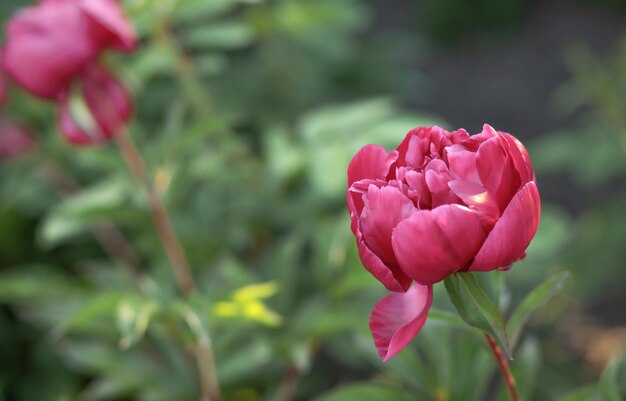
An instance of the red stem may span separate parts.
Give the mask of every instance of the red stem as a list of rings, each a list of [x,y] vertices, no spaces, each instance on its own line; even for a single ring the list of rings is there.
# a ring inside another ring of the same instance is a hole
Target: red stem
[[[138,150],[126,132],[120,132],[116,137],[119,148],[134,178],[144,193],[148,202],[153,222],[157,233],[162,243],[175,275],[180,289],[183,294],[190,294],[195,288],[195,283],[188,264],[185,253],[174,231],[170,218],[160,197],[150,183],[144,162]]]
[[[515,379],[511,371],[507,360],[503,354],[502,351],[493,338],[489,335],[485,333],[485,336],[493,354],[498,364],[503,377],[507,388],[510,395],[511,401],[521,401],[521,400],[517,392]]]

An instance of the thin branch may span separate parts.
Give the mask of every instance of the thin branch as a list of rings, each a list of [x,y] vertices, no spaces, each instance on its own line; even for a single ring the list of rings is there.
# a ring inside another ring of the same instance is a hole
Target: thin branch
[[[176,277],[180,290],[183,294],[188,295],[194,291],[196,287],[185,253],[174,231],[173,226],[161,198],[154,188],[149,179],[143,158],[129,136],[127,132],[120,132],[117,136],[117,142],[122,155],[134,178],[147,200],[156,231],[162,243]],[[221,401],[221,396],[213,351],[209,338],[205,341],[201,341],[194,346],[193,353],[197,362],[202,390],[202,401]]]
[[[166,210],[161,198],[151,184],[142,157],[131,139],[126,132],[121,132],[116,137],[118,146],[127,165],[136,182],[146,197],[156,232],[159,237],[176,277],[181,292],[186,295],[190,294],[195,288],[195,283],[189,267],[185,253],[175,233],[169,216]]]
[[[294,395],[301,377],[301,373],[299,369],[294,365],[290,365],[286,370],[277,392],[275,400],[278,401],[291,401]]]

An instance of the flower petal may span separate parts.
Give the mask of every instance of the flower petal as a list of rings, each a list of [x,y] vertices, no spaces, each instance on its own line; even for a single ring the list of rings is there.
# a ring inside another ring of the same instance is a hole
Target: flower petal
[[[476,184],[482,185],[478,173],[476,162],[476,153],[465,149],[462,145],[453,145],[446,148],[450,174],[453,178],[472,182]]]
[[[359,215],[363,205],[359,196],[356,200],[350,193],[351,188],[354,183],[366,179],[370,180],[385,179],[389,171],[391,165],[397,157],[397,152],[388,153],[383,147],[371,144],[362,147],[352,159],[348,166],[347,175],[347,187],[346,200],[348,208],[351,213],[356,211]]]
[[[87,16],[101,28],[92,32],[101,46],[117,48],[123,50],[133,50],[137,44],[136,32],[125,16],[119,4],[114,0],[81,0],[80,6]]]
[[[399,292],[405,292],[409,287],[412,280],[397,266],[388,266],[373,252],[368,248],[363,239],[360,226],[359,220],[355,218],[355,231],[359,256],[365,268],[390,291]]]
[[[511,157],[508,153],[508,145],[502,135],[496,134],[497,135],[482,143],[478,150],[476,163],[480,178],[485,188],[495,195],[500,211],[503,211],[519,188],[520,182],[517,180],[515,168]]]
[[[360,217],[361,230],[366,244],[387,265],[397,265],[391,242],[391,238],[393,230],[399,222],[409,217],[417,211],[411,200],[404,195],[398,188],[388,186],[380,188],[374,185],[370,185],[365,199],[365,205]]]
[[[83,91],[85,100],[88,105],[93,118],[103,132],[108,138],[112,137],[120,131],[127,119],[131,116],[133,105],[130,97],[123,85],[112,76],[107,70],[100,66],[95,65],[88,69],[83,80]]]
[[[490,230],[500,216],[499,208],[494,196],[485,188],[467,181],[458,180],[454,180],[447,183],[450,188],[470,209],[476,213],[478,217]]]
[[[510,155],[511,155],[515,168],[519,175],[521,181],[521,185],[523,185],[535,178],[533,167],[528,153],[523,144],[518,139],[511,135],[503,132],[498,132],[505,140],[508,145]]]
[[[422,284],[431,284],[440,281],[450,274],[464,268],[474,256],[479,249],[485,238],[485,232],[476,214],[467,207],[455,204],[440,206],[432,210],[420,210],[400,223],[395,229],[392,236],[392,244],[397,259],[402,269],[409,277]]]
[[[379,355],[384,361],[388,361],[408,345],[421,329],[426,321],[427,315],[432,303],[432,286],[415,283],[404,293],[395,293],[382,298],[375,306],[370,316],[369,324]]]
[[[6,42],[3,52],[3,64],[5,70],[10,77],[34,95],[47,99],[56,99],[68,86],[71,80],[80,75],[86,64],[96,56],[97,50],[93,42],[85,34],[85,23],[84,16],[76,5],[71,2],[45,2],[36,6],[24,9],[11,19],[6,28]]]
[[[506,266],[521,258],[537,230],[540,218],[540,203],[539,194],[535,182],[531,181],[524,186],[514,197],[488,236],[469,269],[471,271],[488,271]]]
[[[380,146],[370,144],[361,148],[352,159],[348,167],[348,178],[347,187],[349,188],[354,182],[366,179],[384,179],[386,176],[393,161],[389,160],[390,153]]]
[[[425,182],[430,193],[431,203],[431,208],[436,208],[436,207],[444,204],[459,203],[460,201],[456,195],[451,192],[448,183],[452,178],[445,163],[439,159],[433,159],[426,167],[424,175],[425,175]]]

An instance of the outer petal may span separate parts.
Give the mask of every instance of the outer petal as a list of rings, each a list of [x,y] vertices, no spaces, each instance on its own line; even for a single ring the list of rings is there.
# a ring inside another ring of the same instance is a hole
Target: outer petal
[[[421,329],[426,321],[427,315],[432,303],[432,286],[414,283],[405,293],[397,293],[386,296],[376,304],[370,316],[369,325],[380,357],[385,361],[389,360],[409,344]]]
[[[505,140],[500,134],[482,143],[478,149],[476,162],[479,176],[485,188],[489,190],[496,197],[500,210],[503,211],[519,188],[519,182],[515,177],[517,174],[511,158],[508,154],[508,145]]]
[[[363,236],[361,232],[360,225],[358,220],[354,220],[356,223],[356,237],[359,256],[365,268],[390,291],[399,292],[403,292],[407,290],[412,280],[397,266],[388,266],[383,263],[381,259],[368,248],[363,239]]]
[[[58,1],[44,3],[26,9],[17,14],[7,25],[6,43],[3,56],[3,65],[8,75],[27,90],[37,96],[48,99],[55,99],[67,88],[71,80],[80,74],[85,66],[98,52],[92,41],[86,36],[84,16],[74,2]]]
[[[388,186],[380,188],[374,185],[370,185],[365,200],[365,206],[361,214],[360,219],[361,230],[366,244],[386,265],[397,265],[391,242],[392,232],[399,222],[409,217],[417,211],[411,200],[404,195],[398,188]]]
[[[137,44],[137,40],[135,31],[133,27],[125,17],[121,8],[117,1],[113,0],[82,0],[79,5],[85,13],[97,26],[90,32],[101,47],[112,47],[124,50],[133,50]]]
[[[485,238],[485,232],[476,214],[467,207],[455,204],[440,206],[432,210],[419,210],[414,215],[400,223],[393,232],[392,243],[395,254],[401,268],[410,277],[421,284],[431,284],[440,281],[449,275],[465,267],[471,260],[479,249]]]
[[[347,187],[349,188],[355,182],[364,179],[385,179],[393,160],[389,160],[390,153],[380,146],[370,144],[361,148],[352,159],[348,166],[348,178]]]
[[[132,102],[130,96],[120,82],[115,79],[107,70],[99,66],[92,66],[85,75],[83,82],[83,92],[87,103],[95,121],[108,139],[117,134],[132,112]]]
[[[535,182],[531,181],[524,186],[513,198],[501,217],[497,222],[485,241],[473,262],[469,270],[474,271],[487,271],[506,266],[521,258],[537,230],[540,218],[540,203],[539,194]]]
[[[521,182],[521,186],[532,180],[534,180],[535,176],[528,152],[520,141],[516,138],[509,134],[500,132],[501,136],[504,138],[508,145],[509,153],[512,158],[515,168],[519,175]]]
[[[363,205],[359,198],[355,199],[350,193],[350,189],[355,182],[367,179],[375,180],[379,179],[384,180],[388,173],[391,165],[397,156],[397,152],[388,153],[383,147],[371,144],[362,147],[352,159],[348,166],[347,175],[347,189],[346,200],[348,208],[351,213],[356,212],[360,213]]]

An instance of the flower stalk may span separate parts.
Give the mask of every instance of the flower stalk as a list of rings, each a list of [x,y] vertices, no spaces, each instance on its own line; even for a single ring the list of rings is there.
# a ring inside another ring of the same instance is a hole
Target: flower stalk
[[[127,132],[120,132],[116,137],[117,144],[124,159],[131,173],[147,200],[154,226],[175,274],[180,291],[185,295],[189,295],[196,290],[196,286],[185,253],[176,235],[168,213],[160,196],[151,183],[142,157],[140,153]],[[192,350],[198,366],[202,391],[201,401],[222,401],[217,377],[214,354],[209,339],[204,343],[196,344]]]
[[[183,294],[187,295],[194,291],[195,287],[195,283],[189,267],[185,253],[174,231],[173,226],[161,198],[150,183],[144,162],[138,150],[133,142],[126,132],[121,132],[116,136],[117,144],[128,167],[135,180],[146,197],[155,228],[161,242],[174,272],[180,289]]]
[[[507,360],[499,347],[494,339],[489,335],[486,332],[485,335],[487,341],[499,367],[511,399],[511,401],[521,401],[521,400],[517,392],[515,379],[511,371]]]

